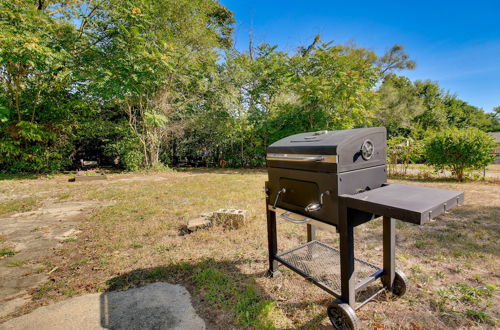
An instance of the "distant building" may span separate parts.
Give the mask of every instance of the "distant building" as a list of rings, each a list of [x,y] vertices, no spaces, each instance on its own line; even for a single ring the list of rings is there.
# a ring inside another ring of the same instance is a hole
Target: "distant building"
[[[500,164],[500,132],[493,132],[491,133],[495,140],[497,144],[497,146],[495,152],[496,157],[494,161],[492,162],[495,164]]]

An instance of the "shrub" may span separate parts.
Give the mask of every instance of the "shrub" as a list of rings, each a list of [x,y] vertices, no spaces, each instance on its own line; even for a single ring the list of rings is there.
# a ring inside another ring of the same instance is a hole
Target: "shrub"
[[[421,157],[422,153],[422,149],[421,142],[413,139],[400,136],[389,139],[387,142],[387,160],[389,171],[389,175],[397,175],[399,174],[406,175],[408,167],[412,163],[416,163]],[[402,167],[401,171],[398,171],[398,164],[402,164]]]
[[[61,170],[70,163],[69,157],[72,147],[69,142],[68,135],[65,128],[61,125],[44,125],[23,121],[14,124],[5,126],[0,126],[0,171],[15,173],[48,173]]]
[[[494,158],[492,152],[496,146],[492,136],[476,128],[459,129],[455,128],[451,128],[436,133],[428,138],[425,145],[425,156],[428,164],[432,165],[440,170],[445,169],[449,169],[456,177],[458,181],[463,181],[465,171],[470,170],[478,170],[488,165]]]

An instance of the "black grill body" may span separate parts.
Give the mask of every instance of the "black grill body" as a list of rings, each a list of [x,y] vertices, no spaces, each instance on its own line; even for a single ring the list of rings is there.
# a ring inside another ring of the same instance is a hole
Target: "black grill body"
[[[324,131],[294,135],[278,141],[267,148],[268,180],[265,184],[269,259],[269,276],[279,275],[278,266],[283,265],[303,276],[338,299],[328,307],[328,315],[336,329],[356,329],[358,321],[354,311],[387,290],[398,296],[404,295],[408,283],[406,277],[395,265],[395,219],[419,225],[423,224],[465,201],[463,192],[410,185],[386,183],[386,129],[382,127],[334,131]],[[354,257],[354,232],[353,228],[378,216],[383,216],[383,266],[379,267],[367,261]],[[278,252],[277,213],[281,213],[278,218],[295,223],[307,223],[307,242],[290,250]],[[339,249],[331,247],[315,239],[315,225],[321,225],[313,220],[335,226],[339,235]],[[383,287],[367,298],[359,300],[358,294],[374,283],[380,278]]]
[[[339,216],[339,205],[338,196],[344,194],[354,194],[365,191],[379,188],[387,182],[386,167],[386,131],[384,127],[333,131],[323,131],[293,135],[278,141],[267,148],[267,160],[271,201],[278,207],[296,213],[333,225],[337,225]],[[361,223],[375,217],[372,213],[357,211],[352,213],[352,220]],[[320,202],[321,206],[318,210],[308,210],[307,206]],[[370,153],[366,154],[366,145],[372,148]],[[323,201],[321,204],[321,194],[323,194]]]

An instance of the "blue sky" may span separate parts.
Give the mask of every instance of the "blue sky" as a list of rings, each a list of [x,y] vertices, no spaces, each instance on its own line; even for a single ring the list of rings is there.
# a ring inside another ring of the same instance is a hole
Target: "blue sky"
[[[234,12],[236,20],[235,33],[236,48],[247,51],[249,30],[252,29],[255,43],[265,42],[279,46],[281,50],[292,52],[299,46],[309,44],[318,32],[325,41],[333,40],[337,43],[353,41],[360,46],[369,48],[380,54],[395,43],[403,44],[410,55],[417,63],[416,70],[401,72],[412,79],[429,79],[438,82],[442,88],[475,106],[481,107],[487,111],[500,104],[500,0],[444,1],[437,0],[403,1],[359,1],[279,0],[222,0],[221,3]]]

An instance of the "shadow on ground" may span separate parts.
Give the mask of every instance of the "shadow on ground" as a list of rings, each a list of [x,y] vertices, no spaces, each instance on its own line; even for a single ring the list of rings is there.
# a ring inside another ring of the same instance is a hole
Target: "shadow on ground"
[[[115,277],[107,281],[107,291],[101,295],[101,325],[106,328],[119,328],[122,323],[123,305],[122,301],[114,299],[112,295],[114,292],[142,286],[154,282],[166,282],[184,285],[192,294],[193,304],[197,312],[206,322],[208,328],[214,329],[267,327],[271,325],[269,320],[273,318],[273,308],[276,304],[273,298],[266,294],[258,284],[256,280],[266,277],[266,268],[263,264],[262,271],[251,274],[244,274],[239,270],[238,266],[249,262],[249,260],[227,261],[217,261],[209,259],[195,264],[181,263],[144,269],[138,269]],[[280,310],[303,309],[310,307],[311,303],[323,305],[325,310],[302,324],[297,324],[289,328],[316,329],[331,329],[331,327],[322,325],[326,317],[326,307],[331,300],[307,301],[302,303],[280,304]],[[137,310],[144,310],[147,314],[148,302],[146,298],[141,304],[133,307]]]

